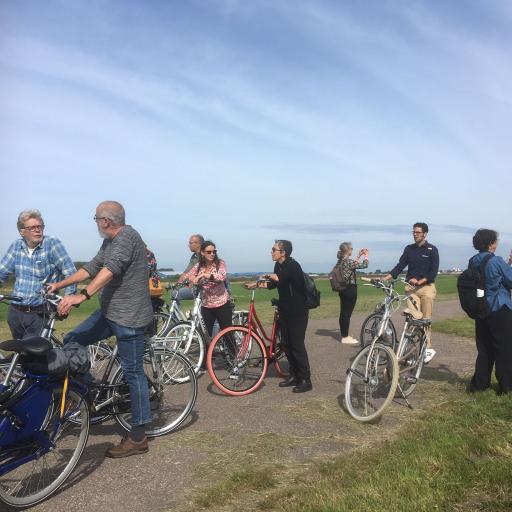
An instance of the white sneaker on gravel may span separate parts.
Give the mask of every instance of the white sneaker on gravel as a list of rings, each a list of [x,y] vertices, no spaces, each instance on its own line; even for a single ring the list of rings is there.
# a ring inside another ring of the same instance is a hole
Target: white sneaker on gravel
[[[434,349],[430,348],[429,348],[425,350],[424,363],[427,364],[433,359],[436,354],[436,352]]]
[[[350,336],[346,336],[348,337],[343,337],[341,341],[342,344],[353,345],[359,345],[359,341]]]

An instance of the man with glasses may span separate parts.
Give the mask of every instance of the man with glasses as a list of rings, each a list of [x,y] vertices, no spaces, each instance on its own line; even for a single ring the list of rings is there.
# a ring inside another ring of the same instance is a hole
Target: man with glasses
[[[384,279],[396,279],[401,272],[407,267],[406,281],[410,284],[406,287],[406,291],[409,295],[408,308],[420,310],[425,319],[432,319],[433,302],[436,296],[435,280],[439,267],[439,256],[437,248],[427,241],[428,227],[426,223],[419,222],[414,224],[412,233],[415,243],[406,246],[398,263]],[[428,332],[427,348],[424,361],[428,364],[437,353],[431,346],[430,331]]]
[[[118,458],[148,452],[148,445],[145,432],[151,421],[148,385],[144,370],[144,347],[147,335],[146,330],[153,317],[153,313],[148,285],[148,273],[146,247],[138,232],[125,223],[125,211],[120,203],[113,201],[105,201],[98,205],[94,218],[100,235],[104,240],[96,256],[70,277],[50,286],[51,292],[85,280],[92,279],[79,294],[64,297],[58,308],[59,314],[68,314],[72,306],[80,304],[101,290],[100,301],[100,308],[65,337],[64,343],[74,341],[86,346],[114,335],[116,335],[121,365],[130,393],[132,428],[128,437],[123,438],[120,444],[109,449],[106,453],[107,457]]]
[[[200,257],[201,245],[204,241],[204,237],[199,234],[194,234],[190,236],[188,243],[189,248],[192,253],[189,263],[184,271],[180,277],[179,276],[178,282],[183,282],[186,278],[187,273],[199,262]],[[194,296],[192,286],[188,287],[179,289],[176,299],[179,305],[182,300],[193,300]]]
[[[17,227],[21,237],[13,242],[0,262],[0,284],[11,274],[15,273],[15,279],[13,295],[22,297],[22,301],[18,303],[12,303],[9,307],[7,319],[13,338],[18,339],[40,335],[43,325],[43,302],[40,292],[44,284],[60,280],[72,274],[77,270],[63,245],[58,239],[44,235],[45,226],[41,213],[37,209],[23,210],[18,216]],[[76,286],[71,286],[65,289],[65,294],[76,293]]]

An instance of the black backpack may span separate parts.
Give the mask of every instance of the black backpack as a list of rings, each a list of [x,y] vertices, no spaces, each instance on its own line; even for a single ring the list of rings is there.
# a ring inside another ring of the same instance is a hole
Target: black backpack
[[[303,271],[304,281],[305,297],[306,301],[306,305],[308,309],[312,309],[316,308],[320,306],[320,293],[316,287],[313,279],[307,274]]]
[[[467,269],[460,274],[457,281],[457,286],[460,304],[462,308],[471,319],[483,319],[489,316],[491,309],[488,303],[486,291],[485,268],[488,262],[494,255],[488,253],[478,266],[471,265],[471,259]]]

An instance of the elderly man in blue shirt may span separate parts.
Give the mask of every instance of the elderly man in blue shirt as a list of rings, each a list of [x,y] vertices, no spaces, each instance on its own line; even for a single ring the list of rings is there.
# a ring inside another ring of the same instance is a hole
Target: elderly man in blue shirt
[[[434,282],[439,270],[439,256],[437,248],[427,241],[428,227],[427,223],[417,222],[413,226],[414,243],[406,246],[398,263],[384,279],[396,279],[401,272],[407,267],[406,280],[408,284],[405,289],[409,296],[408,307],[421,311],[423,318],[428,319],[432,318],[433,302],[437,293]],[[431,344],[431,337],[429,330],[424,363],[430,362],[436,353]]]
[[[38,209],[23,210],[18,216],[17,227],[21,237],[12,243],[0,262],[0,283],[4,282],[9,275],[15,273],[15,280],[13,295],[22,297],[22,302],[10,305],[8,313],[8,322],[13,338],[18,339],[39,335],[43,326],[43,302],[40,292],[44,284],[61,280],[67,276],[71,275],[77,270],[63,245],[58,239],[44,235],[44,221]],[[71,294],[76,292],[76,286],[71,286],[63,293]]]

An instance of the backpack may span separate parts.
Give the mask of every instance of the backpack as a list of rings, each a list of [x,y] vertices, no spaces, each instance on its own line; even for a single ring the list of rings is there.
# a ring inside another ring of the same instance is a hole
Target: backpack
[[[485,256],[479,266],[472,266],[470,261],[469,267],[459,275],[457,282],[457,286],[460,304],[462,308],[471,319],[483,319],[489,316],[491,312],[491,308],[488,303],[486,293],[485,268],[488,262],[494,255],[490,254]]]
[[[331,289],[336,292],[340,292],[344,290],[349,283],[345,278],[342,269],[341,265],[336,264],[328,275],[329,280],[331,285]]]
[[[303,272],[304,280],[304,287],[305,293],[306,305],[308,309],[312,309],[317,308],[320,304],[320,293],[316,287],[313,279],[307,273]]]

